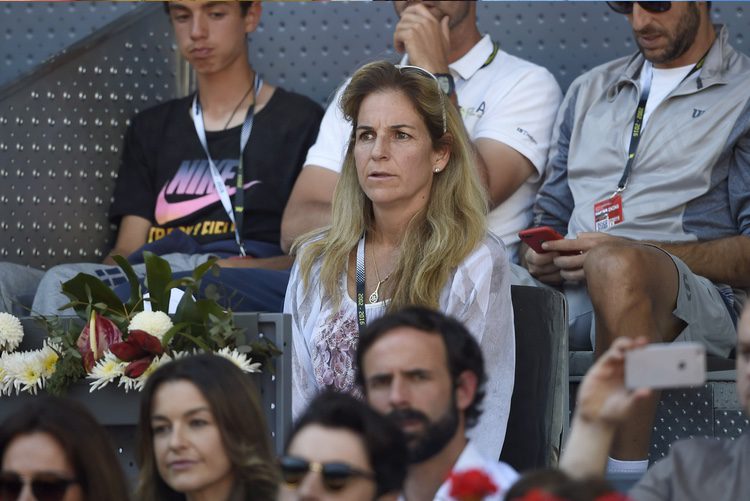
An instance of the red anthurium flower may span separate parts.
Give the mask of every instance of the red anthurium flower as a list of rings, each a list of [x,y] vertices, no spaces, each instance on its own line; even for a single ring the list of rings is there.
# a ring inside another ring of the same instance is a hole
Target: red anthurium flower
[[[111,346],[122,341],[122,334],[115,324],[108,319],[100,315],[94,311],[91,315],[89,321],[84,328],[78,338],[76,343],[78,350],[82,355],[84,367],[87,373],[89,373],[97,360],[101,358],[106,350],[110,349]]]
[[[497,492],[498,488],[493,482],[490,476],[480,469],[472,469],[459,472],[452,472],[449,478],[451,483],[450,496],[459,501],[481,501],[485,497]]]
[[[137,378],[142,375],[145,371],[151,364],[153,360],[154,356],[152,355],[148,355],[136,360],[131,362],[125,367],[124,372],[125,376],[132,378]]]
[[[132,330],[128,336],[128,341],[133,341],[139,344],[143,350],[152,355],[161,355],[164,351],[160,340],[154,336],[142,330]]]
[[[134,330],[130,332],[127,340],[110,346],[110,351],[122,361],[131,362],[147,356],[152,359],[154,355],[160,355],[164,352],[160,341],[155,337],[141,330]]]
[[[159,339],[141,330],[134,330],[129,333],[127,340],[110,346],[110,351],[119,359],[126,362],[131,362],[124,368],[124,373],[127,377],[136,378],[140,376],[150,365],[155,357],[163,354],[163,347]]]

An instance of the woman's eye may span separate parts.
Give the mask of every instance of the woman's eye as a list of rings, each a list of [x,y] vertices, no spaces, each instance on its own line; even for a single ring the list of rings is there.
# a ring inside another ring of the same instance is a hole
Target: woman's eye
[[[402,131],[396,131],[395,135],[396,139],[401,139],[399,140],[407,139],[411,137],[410,135]]]
[[[360,132],[359,139],[360,140],[364,141],[373,139],[374,135],[372,132],[368,131],[365,131],[361,133]]]
[[[163,434],[167,432],[169,428],[167,425],[154,425],[153,427],[152,425],[153,434],[155,435],[159,435]]]
[[[203,427],[209,424],[207,420],[201,419],[194,419],[190,421],[190,425],[193,427],[198,428]]]

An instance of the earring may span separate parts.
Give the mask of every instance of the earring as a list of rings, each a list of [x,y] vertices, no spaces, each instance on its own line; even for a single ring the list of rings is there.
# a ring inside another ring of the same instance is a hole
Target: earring
[[[441,171],[441,169],[437,168],[435,168],[434,171],[434,173],[440,173]]]

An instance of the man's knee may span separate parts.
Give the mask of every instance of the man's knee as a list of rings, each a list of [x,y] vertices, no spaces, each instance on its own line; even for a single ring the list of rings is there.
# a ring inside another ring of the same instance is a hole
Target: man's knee
[[[588,288],[592,299],[605,293],[610,294],[620,292],[624,293],[637,292],[646,286],[648,275],[647,259],[643,252],[649,252],[642,246],[615,243],[613,244],[603,244],[589,250],[584,261],[584,271]]]

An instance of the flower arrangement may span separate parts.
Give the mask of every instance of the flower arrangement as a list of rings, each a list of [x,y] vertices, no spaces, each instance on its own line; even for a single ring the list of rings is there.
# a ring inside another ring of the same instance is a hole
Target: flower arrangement
[[[457,501],[482,501],[485,497],[490,496],[498,492],[498,488],[495,484],[490,476],[481,469],[471,469],[458,472],[452,472],[449,477],[450,485],[449,495]]]
[[[171,269],[167,261],[151,253],[144,253],[148,294],[146,300],[139,280],[127,260],[119,256],[113,256],[129,280],[131,291],[129,299],[123,302],[108,286],[95,276],[81,273],[62,285],[62,291],[71,301],[62,308],[73,308],[77,316],[72,318],[56,317],[38,319],[46,328],[48,336],[40,350],[16,352],[23,339],[23,327],[18,318],[0,312],[0,396],[26,392],[34,394],[42,389],[54,394],[63,394],[72,383],[87,379],[91,392],[115,383],[125,391],[142,389],[148,376],[159,366],[171,360],[196,352],[212,352],[227,358],[247,373],[260,372],[270,358],[280,353],[274,344],[265,338],[246,344],[239,342],[241,330],[234,325],[232,314],[217,303],[215,290],[207,288],[207,298],[196,299],[202,276],[214,267],[212,259],[196,268],[190,277],[173,280]],[[167,314],[171,290],[177,287],[185,291],[172,317]]]

